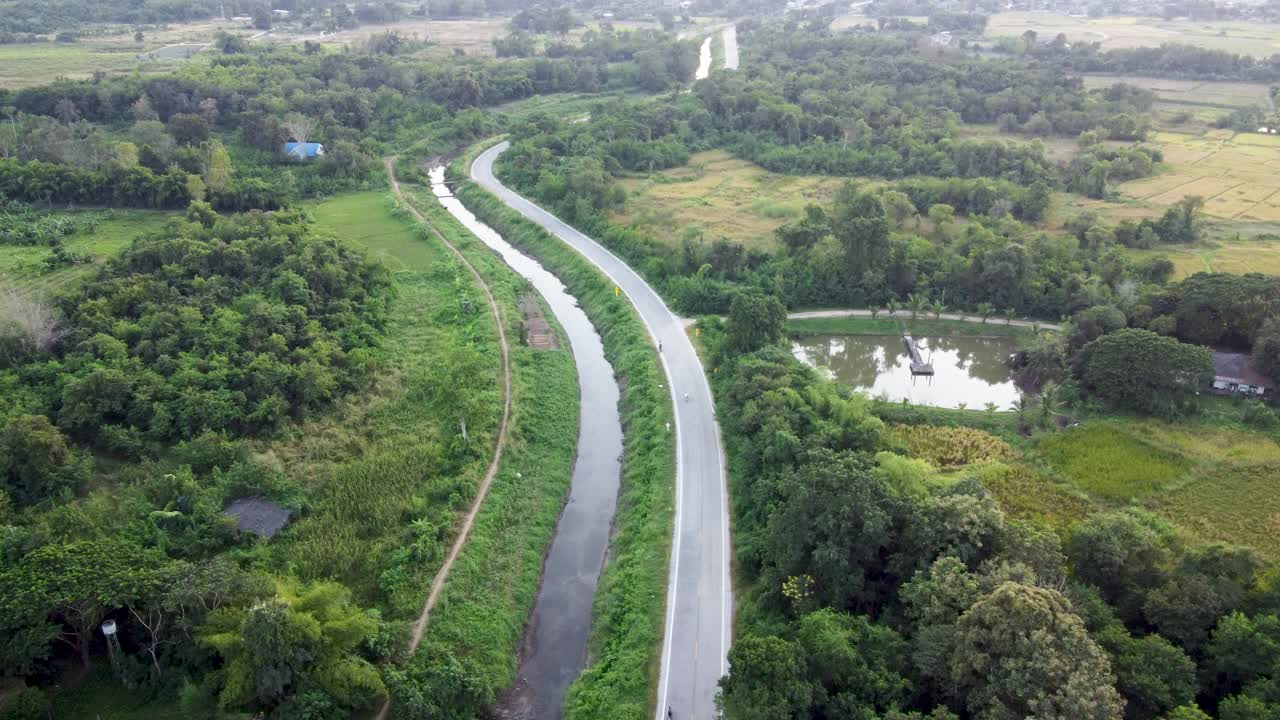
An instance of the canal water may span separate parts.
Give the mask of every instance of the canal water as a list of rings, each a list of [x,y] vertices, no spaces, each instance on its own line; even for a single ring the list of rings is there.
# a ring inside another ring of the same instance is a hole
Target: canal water
[[[497,710],[512,720],[560,718],[566,690],[585,667],[594,593],[606,556],[620,483],[622,432],[618,408],[620,393],[598,333],[560,280],[531,258],[518,251],[491,228],[481,222],[454,197],[444,182],[444,167],[430,171],[433,192],[445,208],[540,293],[566,333],[577,367],[580,395],[580,423],[577,452],[569,496],[544,563],[542,580],[522,641],[517,681]]]
[[[700,47],[699,64],[695,72],[695,80],[706,79],[709,75],[712,58],[711,48],[712,38],[709,36],[705,38]]]
[[[934,376],[914,376],[910,370],[910,358],[899,335],[811,335],[792,339],[792,352],[797,359],[872,397],[884,396],[893,401],[906,400],[912,404],[954,408],[963,402],[969,409],[982,409],[986,403],[996,403],[1000,410],[1006,410],[1020,396],[1005,361],[1017,348],[1008,338],[948,337],[917,337],[924,359],[933,364]]]

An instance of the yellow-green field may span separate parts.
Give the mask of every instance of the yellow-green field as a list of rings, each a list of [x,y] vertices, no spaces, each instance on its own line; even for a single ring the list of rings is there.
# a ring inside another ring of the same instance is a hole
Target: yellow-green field
[[[755,248],[775,247],[774,229],[801,216],[807,203],[829,205],[836,189],[844,179],[818,176],[793,176],[771,173],[750,162],[736,158],[723,150],[695,154],[687,165],[657,174],[650,178],[632,178],[621,181],[629,194],[625,210],[612,216],[614,222],[625,225],[635,224],[659,239],[677,245],[687,228],[697,228],[708,242],[723,238]]]
[[[1153,420],[1119,419],[1094,421],[1066,431],[1037,436],[1023,463],[974,469],[1008,512],[1018,516],[1033,516],[1057,524],[1067,524],[1099,510],[1136,504],[1167,518],[1191,541],[1219,541],[1250,546],[1269,559],[1280,559],[1280,491],[1274,481],[1280,474],[1280,445],[1274,437],[1240,430],[1176,425]]]
[[[1223,108],[1247,107],[1266,104],[1269,91],[1267,85],[1260,83],[1181,80],[1140,76],[1109,75],[1105,76],[1083,76],[1086,88],[1102,88],[1121,83],[1142,87],[1153,92],[1161,102],[1199,106],[1213,106]]]
[[[91,77],[96,70],[112,74],[124,74],[139,70],[146,73],[159,73],[171,71],[193,54],[211,42],[216,32],[223,30],[244,35],[251,31],[236,24],[223,21],[201,21],[145,30],[143,43],[135,42],[133,28],[116,27],[108,34],[86,37],[75,43],[46,42],[31,44],[0,45],[0,88],[20,88],[44,84],[59,78],[80,79]]]
[[[1041,12],[1005,12],[990,17],[985,36],[992,38],[1007,36],[1019,37],[1028,29],[1033,30],[1042,38],[1052,38],[1061,32],[1072,42],[1098,42],[1105,49],[1144,47],[1155,47],[1165,43],[1176,43],[1263,57],[1280,51],[1280,25],[1250,22],[1172,20],[1144,17],[1116,17],[1088,18]]]
[[[1251,133],[1238,133],[1228,130],[1212,130],[1199,134],[1155,132],[1147,143],[1163,151],[1167,170],[1152,176],[1121,184],[1118,188],[1122,194],[1158,207],[1170,206],[1187,196],[1198,195],[1205,199],[1204,211],[1212,217],[1236,220],[1270,222],[1280,221],[1280,136]]]
[[[1174,279],[1181,279],[1197,272],[1219,272],[1242,273],[1257,272],[1280,276],[1280,240],[1270,239],[1241,239],[1223,241],[1209,240],[1191,247],[1163,246],[1152,250],[1132,251],[1135,256],[1161,255],[1174,263]]]

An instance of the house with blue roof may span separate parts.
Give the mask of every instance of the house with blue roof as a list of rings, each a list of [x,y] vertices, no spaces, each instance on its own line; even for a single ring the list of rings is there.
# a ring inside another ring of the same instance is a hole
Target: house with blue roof
[[[313,159],[324,155],[324,146],[319,143],[309,143],[288,142],[284,144],[284,153],[289,159],[303,161]]]

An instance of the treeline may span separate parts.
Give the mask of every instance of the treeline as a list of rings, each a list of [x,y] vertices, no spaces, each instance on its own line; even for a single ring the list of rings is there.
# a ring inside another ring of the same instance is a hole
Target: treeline
[[[1280,81],[1280,53],[1263,58],[1182,44],[1167,43],[1160,46],[1101,50],[1100,43],[1063,43],[1035,44],[1029,47],[1021,43],[1003,48],[1024,51],[1044,64],[1082,73],[1132,74],[1184,79],[1269,83]]]
[[[0,91],[0,106],[7,107],[6,130],[0,138],[0,192],[34,202],[120,205],[142,207],[184,207],[192,200],[209,199],[219,210],[277,209],[296,199],[363,187],[380,156],[428,139],[447,149],[496,131],[496,121],[478,108],[544,93],[640,87],[655,90],[689,79],[696,64],[696,45],[653,33],[596,33],[585,46],[559,57],[503,62],[480,59],[422,61],[394,53],[395,42],[371,43],[372,53],[322,54],[317,47],[245,47],[230,43],[207,66],[186,66],[180,74],[145,79],[139,76],[102,81],[66,82],[15,91]],[[285,157],[282,148],[287,140],[317,141],[325,146],[324,157],[302,162]]]
[[[1059,529],[1008,517],[983,482],[1027,474],[1026,467],[989,460],[1011,454],[1002,440],[966,427],[886,426],[874,403],[820,377],[777,346],[784,325],[781,310],[761,311],[768,298],[736,304],[724,329],[703,331],[719,369],[714,379],[736,482],[732,496],[738,569],[750,585],[739,612],[743,626],[730,652],[728,676],[721,683],[720,706],[726,718],[873,717],[897,720],[953,720],[966,717],[1068,717],[1086,720],[1207,720],[1211,714],[1236,720],[1272,717],[1277,711],[1279,597],[1270,566],[1249,550],[1221,545],[1188,546],[1165,521],[1141,510],[1108,511]],[[985,462],[980,470],[944,477],[931,459],[934,447],[961,448],[966,462]]]

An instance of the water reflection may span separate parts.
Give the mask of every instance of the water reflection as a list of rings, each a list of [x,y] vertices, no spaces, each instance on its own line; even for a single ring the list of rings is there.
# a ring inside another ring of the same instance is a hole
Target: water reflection
[[[974,410],[994,401],[1003,411],[1019,396],[1004,360],[1016,349],[1013,342],[1005,338],[947,337],[917,337],[924,357],[933,364],[935,374],[931,376],[913,376],[910,371],[910,358],[898,335],[813,335],[792,339],[792,353],[801,361],[872,396],[883,395],[894,401],[905,399],[914,404],[954,408],[963,403]]]

